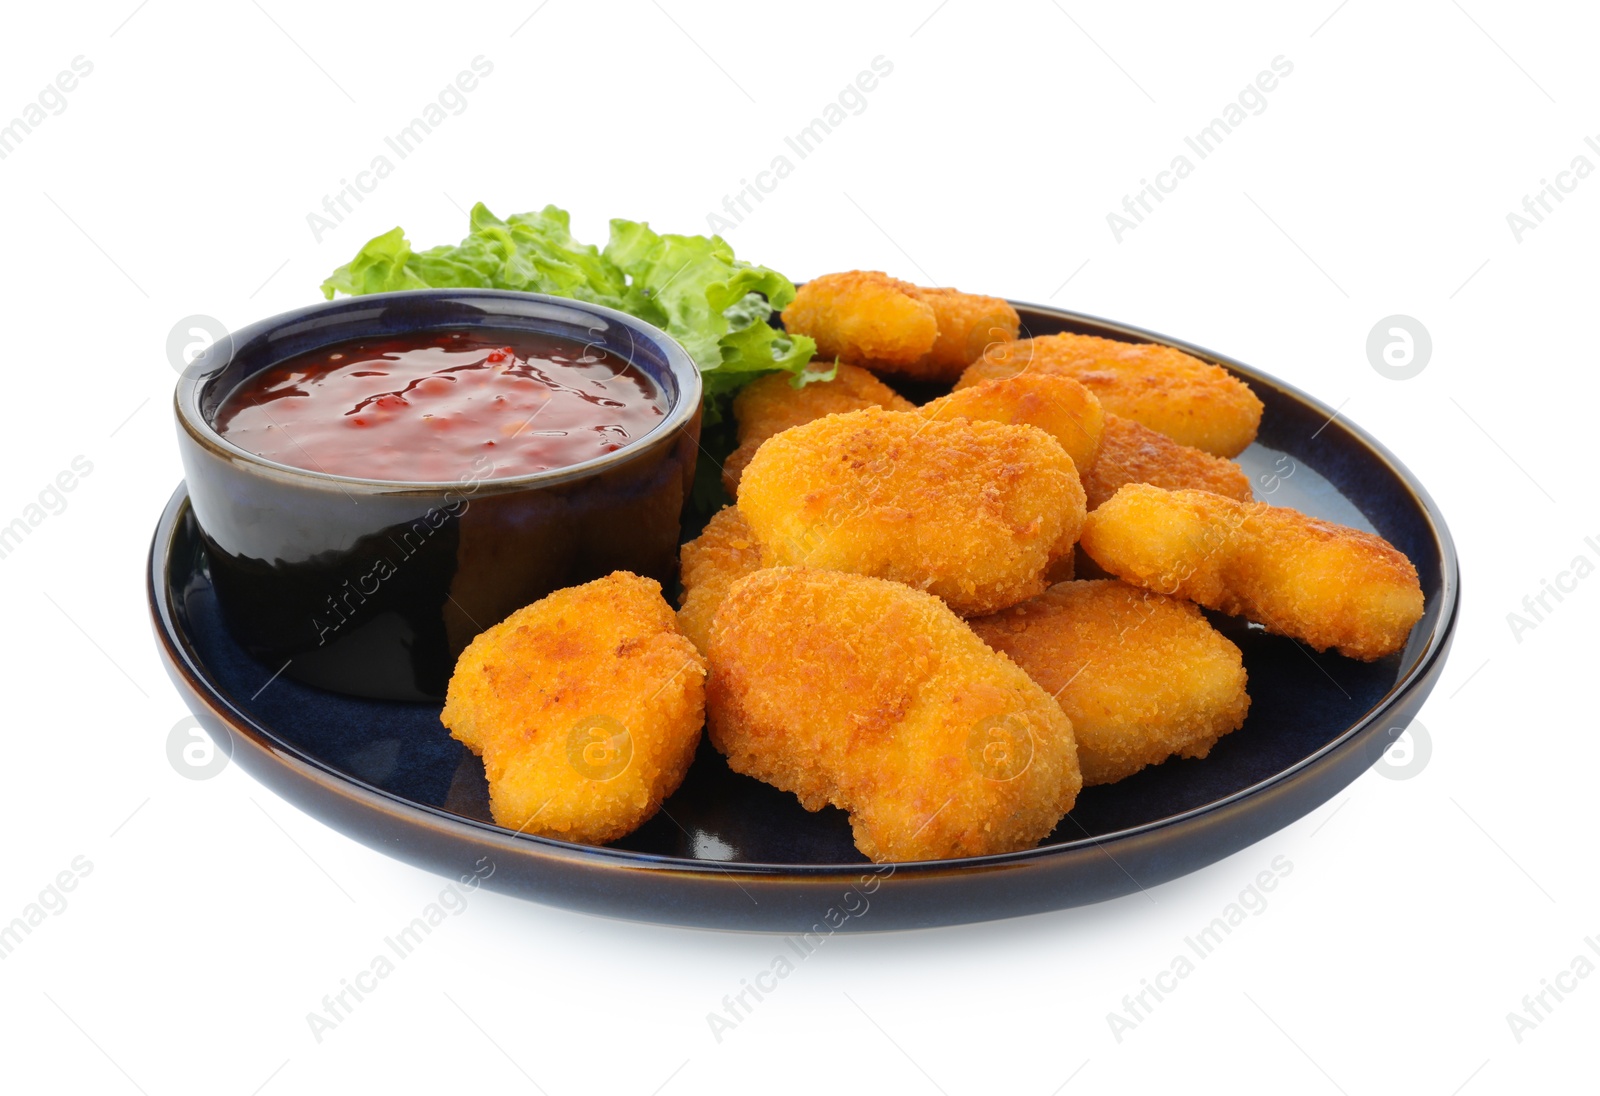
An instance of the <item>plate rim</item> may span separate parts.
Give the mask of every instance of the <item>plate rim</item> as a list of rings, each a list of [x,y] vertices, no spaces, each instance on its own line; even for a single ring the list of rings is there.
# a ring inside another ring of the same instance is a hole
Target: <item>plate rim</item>
[[[713,861],[581,844],[525,833],[409,799],[338,770],[277,737],[206,675],[204,666],[177,622],[171,587],[165,580],[180,515],[188,503],[187,484],[181,480],[165,506],[152,538],[146,573],[148,610],[164,663],[184,692],[207,707],[237,740],[241,735],[276,762],[330,793],[411,824],[427,825],[514,850],[601,869],[646,870],[681,877],[791,878],[808,883],[840,882],[889,867],[871,862],[808,864],[755,861]],[[893,862],[893,874],[925,877],[1017,867],[1148,837],[1160,831],[1224,812],[1301,776],[1363,734],[1419,686],[1428,685],[1448,652],[1460,614],[1460,560],[1442,512],[1416,476],[1378,439],[1298,387],[1215,351],[1133,325],[1051,306],[1012,301],[1017,310],[1175,348],[1257,383],[1273,388],[1328,416],[1328,420],[1377,455],[1416,502],[1438,547],[1443,601],[1436,624],[1410,668],[1371,708],[1311,754],[1246,787],[1179,813],[1099,835],[1009,852],[962,858]]]

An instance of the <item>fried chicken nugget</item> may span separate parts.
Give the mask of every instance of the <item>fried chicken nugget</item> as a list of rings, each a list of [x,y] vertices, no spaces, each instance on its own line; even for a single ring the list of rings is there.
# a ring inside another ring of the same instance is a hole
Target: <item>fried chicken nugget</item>
[[[656,581],[620,571],[587,584],[559,590],[517,612],[477,637],[461,655],[450,682],[441,719],[452,735],[483,757],[494,821],[517,831],[591,844],[603,844],[623,837],[652,816],[683,779],[699,741],[704,714],[704,659],[681,633]]]
[[[1008,656],[1059,703],[1072,722],[1085,786],[1115,782],[1173,755],[1203,759],[1221,736],[1242,726],[1250,704],[1241,651],[1212,627],[1193,604],[1146,591],[1116,580],[1061,582],[1038,597],[993,615],[968,621],[974,632],[992,648]]]
[[[1094,464],[1099,451],[1106,418],[1097,398],[1083,384],[1064,376],[1041,373],[1025,373],[975,384],[930,401],[921,408],[925,417],[945,419],[963,417],[979,420],[1032,425],[1045,430],[1065,449],[1082,477]]]
[[[728,589],[735,581],[762,568],[760,545],[736,506],[727,506],[714,515],[699,537],[683,544],[680,550],[680,574],[683,587],[677,619],[681,630],[702,653],[706,653],[713,617]]]
[[[1243,501],[1253,500],[1251,481],[1237,463],[1182,444],[1133,420],[1107,414],[1098,458],[1082,476],[1089,511],[1095,510],[1127,483],[1146,483],[1169,490],[1186,489],[1203,490]]]
[[[948,288],[925,288],[892,278],[882,272],[858,270],[821,276],[802,285],[783,315],[785,329],[810,336],[817,341],[820,357],[841,357],[875,369],[929,381],[950,382],[994,344],[1016,340],[1021,320],[1013,307],[1003,299],[967,293]]]
[[[794,298],[781,315],[786,330],[811,336],[817,343],[818,356],[827,359],[837,358],[889,367],[909,367],[931,353],[939,336],[938,317],[932,305],[923,300],[915,286],[875,271],[852,271],[819,276],[798,287]]]
[[[1018,667],[990,649],[939,600],[894,582],[809,568],[778,568],[755,573],[735,583],[716,614],[709,652],[708,733],[733,769],[794,793],[808,811],[832,804],[849,812],[857,849],[876,862],[973,856],[1030,848],[1050,833],[1071,807],[1082,784],[1072,726],[1058,705]]]
[[[764,566],[806,565],[897,580],[941,597],[960,614],[991,613],[1043,591],[1046,568],[1072,551],[1085,513],[1084,493],[1070,457],[1052,437],[1036,427],[964,419],[928,420],[919,413],[868,409],[821,418],[768,439],[748,466],[740,484],[738,507],[761,544]]]
[[[1234,457],[1254,441],[1264,407],[1247,385],[1224,370],[1173,348],[1150,343],[1131,343],[1077,334],[1059,334],[994,345],[965,371],[955,386],[960,389],[985,380],[1031,371],[1060,373],[1077,379],[1097,395],[1106,411],[1141,423],[1181,443],[1220,457]]]
[[[1290,509],[1242,502],[1199,490],[1167,491],[1148,485],[1127,485],[1086,519],[1082,547],[1097,565],[1128,582],[1261,623],[1268,631],[1302,640],[1320,652],[1332,648],[1347,656],[1371,662],[1400,650],[1423,612],[1424,600],[1415,568],[1405,556],[1381,537],[1316,519]]]
[[[865,368],[841,362],[832,381],[813,380],[798,389],[792,385],[789,373],[774,373],[758,378],[739,390],[732,404],[738,427],[739,446],[722,466],[722,483],[729,496],[736,496],[740,476],[757,449],[770,436],[829,414],[878,407],[894,410],[913,410],[915,405],[895,392]]]
[[[979,358],[993,345],[1015,341],[1020,329],[1020,316],[1005,299],[968,293],[948,288],[920,288],[916,291],[934,310],[938,326],[938,338],[929,353],[917,363],[897,371],[918,379],[952,383],[967,365]]]

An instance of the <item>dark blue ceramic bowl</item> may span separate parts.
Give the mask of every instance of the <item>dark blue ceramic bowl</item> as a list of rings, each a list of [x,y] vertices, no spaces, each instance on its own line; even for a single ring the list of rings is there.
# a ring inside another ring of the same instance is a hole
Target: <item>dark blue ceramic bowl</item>
[[[1166,342],[1227,368],[1249,384],[1266,405],[1260,438],[1241,458],[1260,498],[1383,534],[1416,563],[1426,601],[1425,613],[1402,653],[1368,664],[1314,651],[1229,618],[1211,618],[1243,650],[1252,702],[1246,725],[1223,738],[1205,760],[1172,759],[1118,783],[1085,789],[1070,816],[1035,850],[969,859],[873,866],[855,850],[843,811],[807,813],[793,796],[731,771],[707,744],[659,816],[611,847],[595,848],[514,833],[491,822],[482,764],[439,726],[437,705],[386,703],[339,697],[283,679],[266,686],[276,666],[253,659],[226,628],[194,511],[181,487],[160,521],[152,548],[149,592],[155,627],[169,671],[204,725],[252,775],[312,815],[373,847],[442,875],[491,872],[486,885],[542,902],[610,916],[684,925],[806,933],[901,929],[1008,917],[1100,901],[1149,888],[1224,858],[1311,812],[1368,769],[1416,714],[1441,673],[1458,615],[1459,581],[1455,551],[1441,515],[1419,483],[1384,447],[1331,409],[1263,373],[1206,351],[1126,326],[1060,311],[1018,306],[1029,334],[1069,331],[1127,340]]]
[[[616,310],[549,296],[489,290],[424,290],[371,295],[318,304],[255,323],[220,341],[185,371],[174,397],[180,447],[196,529],[208,552],[210,581],[233,642],[292,679],[342,693],[394,700],[441,700],[456,658],[476,634],[550,592],[622,569],[652,577],[669,587],[676,577],[680,513],[693,479],[700,425],[701,379],[689,355],[663,331]],[[232,444],[211,425],[223,400],[248,378],[291,357],[354,339],[467,330],[483,333],[537,332],[608,350],[646,373],[665,396],[668,412],[650,433],[615,452],[561,469],[514,477],[431,483],[385,481],[327,474],[271,461]]]

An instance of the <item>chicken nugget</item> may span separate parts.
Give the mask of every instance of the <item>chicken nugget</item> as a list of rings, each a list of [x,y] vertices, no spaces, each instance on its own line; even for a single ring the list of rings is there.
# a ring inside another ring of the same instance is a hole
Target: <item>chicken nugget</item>
[[[1134,584],[1254,621],[1271,632],[1301,640],[1320,652],[1330,649],[1369,662],[1401,650],[1425,606],[1417,572],[1407,557],[1379,536],[1316,519],[1290,509],[1237,501],[1204,491],[1167,491],[1148,485],[1131,483],[1086,518],[1082,546],[1092,560],[1108,572]]]
[[[1038,597],[990,616],[967,621],[988,646],[1008,656],[1055,698],[1072,722],[1085,786],[1112,783],[1174,755],[1202,759],[1221,736],[1242,726],[1250,704],[1241,652],[1207,622],[1194,605],[1110,579],[1059,583]]]
[[[802,285],[783,315],[785,328],[817,340],[819,357],[842,357],[881,372],[895,373],[920,380],[949,383],[993,345],[1016,340],[1021,320],[1013,307],[1003,299],[967,293],[948,288],[923,288],[876,271],[852,271],[821,276]]]
[[[1133,420],[1107,414],[1098,458],[1082,476],[1089,510],[1095,510],[1127,483],[1146,483],[1169,490],[1186,489],[1203,490],[1248,502],[1253,498],[1250,480],[1237,463],[1182,444]]]
[[[939,596],[960,614],[993,612],[1043,591],[1046,568],[1072,551],[1085,513],[1084,494],[1070,457],[1052,437],[1036,427],[983,421],[926,419],[919,413],[869,409],[821,418],[768,439],[747,467],[739,488],[739,509],[761,543],[764,566],[805,565],[894,579]]]
[[[1059,706],[1017,666],[989,648],[939,600],[895,582],[808,568],[777,568],[753,574],[733,584],[717,613],[709,651],[708,733],[733,769],[794,793],[808,811],[832,804],[849,812],[857,849],[876,862],[974,856],[1030,848],[1048,835],[1072,806],[1081,785],[1072,725]]]
[[[740,475],[764,440],[782,431],[829,414],[878,407],[894,410],[912,410],[916,406],[881,382],[873,373],[856,365],[839,362],[833,380],[812,380],[796,389],[788,373],[773,373],[759,378],[739,390],[733,401],[733,411],[738,423],[738,447],[722,467],[722,483],[730,497],[736,496]]]
[[[940,336],[936,311],[917,294],[917,287],[876,271],[853,271],[819,276],[798,287],[794,298],[781,315],[786,330],[810,336],[817,342],[817,356],[826,359],[836,358],[887,367],[908,367],[929,355]]]
[[[954,289],[917,287],[917,294],[934,309],[938,328],[938,336],[933,347],[925,357],[911,365],[889,371],[928,381],[953,382],[967,365],[981,357],[991,346],[1016,340],[1020,327],[1020,318],[1012,305],[1004,299],[962,292]]]
[[[1085,335],[1059,334],[994,345],[964,372],[955,387],[963,388],[981,381],[1031,371],[1056,372],[1075,378],[1095,393],[1107,412],[1137,421],[1179,442],[1217,456],[1234,457],[1255,439],[1264,407],[1247,385],[1223,369],[1165,345],[1124,342]]]
[[[680,630],[655,581],[622,571],[583,585],[559,590],[517,612],[477,637],[462,654],[451,678],[441,719],[452,735],[482,757],[489,785],[491,813],[497,824],[519,831],[595,845],[619,839],[651,817],[683,779],[698,744],[704,716],[704,659]]]
[[[678,615],[680,629],[702,653],[706,652],[714,614],[732,583],[762,567],[760,545],[736,506],[727,506],[715,514],[698,537],[683,544],[680,550],[680,571],[683,588]]]
[[[1082,478],[1094,464],[1099,451],[1106,417],[1097,398],[1082,384],[1063,375],[1030,373],[973,384],[923,405],[922,412],[927,417],[946,419],[962,416],[976,420],[1033,425],[1045,430],[1066,450]]]

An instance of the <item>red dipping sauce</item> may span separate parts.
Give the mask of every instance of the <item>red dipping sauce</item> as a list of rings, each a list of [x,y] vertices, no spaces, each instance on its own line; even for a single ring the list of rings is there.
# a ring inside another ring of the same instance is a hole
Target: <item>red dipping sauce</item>
[[[276,462],[327,474],[405,482],[439,482],[511,477],[574,465],[614,451],[644,436],[665,417],[665,396],[643,371],[604,350],[536,332],[428,332],[394,339],[355,341],[329,346],[261,371],[225,398],[217,414],[215,428],[234,445]]]

